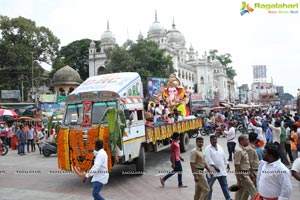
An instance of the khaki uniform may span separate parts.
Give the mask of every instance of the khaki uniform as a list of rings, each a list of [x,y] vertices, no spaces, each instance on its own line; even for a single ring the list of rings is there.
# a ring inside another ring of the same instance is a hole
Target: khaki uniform
[[[196,172],[199,179],[199,181],[197,182],[195,182],[195,189],[194,200],[206,200],[207,198],[207,196],[210,190],[209,186],[203,172],[204,172],[205,162],[205,156],[203,150],[199,150],[201,149],[197,147],[191,151],[190,156],[190,163],[191,163],[195,164]]]
[[[236,149],[235,153],[234,154],[234,164],[236,165],[240,165],[241,181],[241,188],[237,191],[235,195],[235,199],[240,200],[245,200],[249,199],[246,197],[249,195],[251,196],[251,200],[256,194],[256,189],[254,184],[251,180],[249,175],[250,173],[250,167],[249,156],[247,150],[248,149],[244,147],[239,144]]]
[[[254,171],[255,175],[257,174],[258,167],[258,163],[259,161],[257,153],[255,149],[255,146],[253,144],[249,144],[248,148],[247,146],[246,149],[247,153],[248,153],[250,165],[250,169]]]

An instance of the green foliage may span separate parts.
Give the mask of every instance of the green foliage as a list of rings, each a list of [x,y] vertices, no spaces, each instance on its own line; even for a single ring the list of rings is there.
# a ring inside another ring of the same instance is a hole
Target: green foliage
[[[129,40],[121,47],[117,45],[113,48],[107,51],[108,57],[108,61],[106,64],[106,73],[125,72],[138,72],[141,76],[144,88],[144,93],[146,88],[146,81],[147,77],[157,77],[166,78],[175,71],[173,67],[172,58],[169,56],[164,56],[164,51],[158,48],[158,44],[154,42],[145,40],[140,40],[136,43]]]
[[[208,60],[212,60],[216,59],[220,61],[221,65],[225,67],[226,73],[229,79],[233,80],[236,75],[237,75],[235,69],[231,66],[228,65],[232,63],[231,56],[231,54],[227,53],[226,53],[223,55],[218,55],[218,50],[214,49],[215,50],[209,50],[209,53]]]
[[[280,100],[286,102],[290,101],[294,99],[293,95],[292,95],[288,93],[285,93],[279,96]]]
[[[101,119],[99,124],[101,125],[106,118],[107,116],[108,128],[109,132],[109,136],[111,151],[112,155],[115,156],[116,152],[116,147],[118,146],[121,151],[122,149],[122,138],[125,130],[126,122],[125,116],[123,111],[121,110],[117,110],[117,109],[113,107],[110,107],[106,109]]]
[[[60,42],[58,38],[47,28],[42,26],[38,27],[34,21],[21,17],[11,19],[5,16],[0,16],[0,70],[1,71],[0,88],[7,87],[6,89],[20,89],[21,85],[19,80],[23,80],[24,84],[24,91],[28,90],[31,86],[31,78],[32,80],[31,69],[33,63],[34,65],[34,78],[41,74],[43,70],[37,66],[36,62],[32,63],[35,60],[43,61],[50,64],[54,61]]]
[[[80,75],[82,80],[88,79],[89,75],[89,65],[88,61],[89,55],[89,51],[88,51],[91,41],[90,39],[80,39],[82,40],[78,40],[71,43],[66,46],[61,47],[60,52],[59,50],[58,56],[55,60],[53,67],[53,72],[52,70],[51,76],[59,69],[67,65],[68,65],[74,69],[77,70]],[[95,41],[96,46],[99,46],[100,42],[101,41]]]

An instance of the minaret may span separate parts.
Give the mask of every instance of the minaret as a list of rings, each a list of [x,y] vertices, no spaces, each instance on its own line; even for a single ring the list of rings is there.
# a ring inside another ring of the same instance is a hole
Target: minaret
[[[92,55],[94,55],[96,52],[95,42],[92,40],[90,44],[89,50],[89,54]]]

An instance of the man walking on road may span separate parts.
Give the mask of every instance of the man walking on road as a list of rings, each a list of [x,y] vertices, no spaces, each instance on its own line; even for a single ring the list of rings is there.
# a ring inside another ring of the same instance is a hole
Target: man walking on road
[[[224,131],[223,134],[226,135],[227,141],[227,147],[229,155],[228,161],[232,161],[232,155],[235,151],[236,142],[235,139],[236,135],[235,134],[235,128],[233,127],[233,123],[231,122],[229,122],[229,128],[228,126],[229,130],[228,131]]]
[[[230,167],[226,158],[223,148],[219,145],[217,143],[217,138],[215,135],[211,135],[213,136],[210,136],[210,144],[205,147],[205,160],[208,166],[214,175],[212,179],[207,173],[206,177],[208,181],[208,184],[210,188],[210,191],[207,199],[210,200],[212,199],[213,185],[217,179],[222,189],[222,191],[226,200],[231,200],[231,199],[228,188],[226,167],[227,165],[227,171],[229,171]]]
[[[104,200],[104,198],[99,194],[104,184],[107,184],[109,176],[108,169],[108,161],[107,154],[103,148],[103,142],[102,140],[98,140],[95,144],[96,150],[94,153],[95,155],[94,164],[93,166],[83,179],[84,184],[85,183],[87,178],[93,176],[92,181],[93,189],[92,194],[94,198],[94,200]]]
[[[205,178],[204,173],[204,168],[206,169],[211,176],[211,178],[213,178],[213,174],[209,167],[207,166],[204,153],[202,149],[204,141],[205,140],[201,137],[197,137],[196,140],[196,147],[191,151],[190,156],[190,162],[191,170],[193,174],[195,183],[195,189],[194,200],[206,200],[209,192],[210,190],[209,186]]]
[[[25,126],[21,125],[19,126],[19,130],[17,130],[16,135],[18,139],[18,154],[21,155],[26,155],[25,152],[26,136],[26,132],[24,131],[24,127]]]
[[[170,160],[172,164],[173,171],[170,172],[162,178],[160,178],[160,181],[163,187],[164,187],[164,185],[165,181],[176,173],[178,173],[178,187],[181,188],[186,188],[187,186],[182,184],[182,168],[181,161],[184,161],[180,154],[180,147],[179,143],[180,135],[178,132],[174,132],[172,136],[171,152],[170,159]]]
[[[237,147],[234,155],[234,159],[235,171],[237,179],[237,183],[240,189],[236,192],[235,197],[236,200],[245,200],[249,199],[246,196],[250,195],[251,199],[256,195],[256,190],[254,184],[251,180],[249,176],[250,174],[250,165],[249,158],[246,147],[249,145],[249,141],[247,136],[246,135],[243,135],[239,136],[238,141],[239,143]]]

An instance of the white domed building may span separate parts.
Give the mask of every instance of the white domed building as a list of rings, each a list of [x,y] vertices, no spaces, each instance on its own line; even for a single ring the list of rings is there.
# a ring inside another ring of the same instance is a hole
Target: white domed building
[[[157,13],[155,11],[155,18],[153,23],[149,27],[146,39],[157,43],[160,49],[164,49],[165,55],[168,55],[172,57],[173,65],[176,71],[176,75],[180,80],[183,86],[187,87],[192,93],[197,93],[201,96],[203,100],[214,99],[233,102],[235,99],[234,81],[227,78],[225,69],[218,60],[208,60],[208,56],[205,54],[199,58],[197,50],[196,52],[191,44],[187,50],[186,45],[186,41],[184,35],[177,29],[173,18],[172,28],[169,30],[165,29],[163,25],[158,21]],[[95,43],[92,42],[89,49],[89,76],[99,75],[105,67],[106,56],[104,52],[105,49],[111,47],[116,43],[116,39],[109,29],[109,24],[107,24],[107,30],[101,36],[100,52],[96,51]],[[138,40],[145,39],[141,33],[138,34]]]

